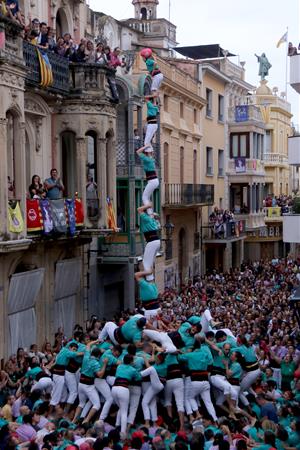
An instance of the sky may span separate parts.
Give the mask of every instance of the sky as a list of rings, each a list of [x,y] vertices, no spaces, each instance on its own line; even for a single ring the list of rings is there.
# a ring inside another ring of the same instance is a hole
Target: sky
[[[286,89],[286,47],[284,43],[277,49],[276,44],[288,28],[288,40],[292,42],[297,46],[300,41],[300,0],[170,0],[171,6],[171,22],[177,26],[177,40],[180,46],[211,44],[219,44],[225,49],[239,56],[231,59],[233,62],[246,61],[246,81],[254,85],[259,85],[258,64],[255,55],[265,52],[272,65],[268,79],[269,88],[278,87],[278,95]],[[103,12],[119,20],[134,17],[134,8],[130,0],[89,0],[90,7],[95,10]],[[300,96],[288,85],[287,99],[291,103],[294,123],[299,125],[300,119]],[[161,0],[158,9],[158,17],[169,18],[169,0]]]

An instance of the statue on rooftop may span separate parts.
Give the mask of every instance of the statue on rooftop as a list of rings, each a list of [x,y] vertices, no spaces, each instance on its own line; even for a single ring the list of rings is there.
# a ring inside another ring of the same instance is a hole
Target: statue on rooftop
[[[254,55],[257,57],[259,65],[259,73],[257,73],[261,76],[261,80],[265,80],[265,77],[268,76],[269,72],[269,70],[272,66],[267,58],[265,53],[262,53],[261,57],[256,54]]]

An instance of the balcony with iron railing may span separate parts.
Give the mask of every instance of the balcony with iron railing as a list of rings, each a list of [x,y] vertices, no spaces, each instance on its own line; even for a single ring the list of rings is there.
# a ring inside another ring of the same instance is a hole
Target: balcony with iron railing
[[[241,167],[236,163],[235,159],[230,159],[228,163],[227,175],[231,176],[247,176],[252,175],[265,176],[265,168],[264,161],[257,159],[241,158],[237,158],[237,159],[245,161],[245,166]]]
[[[214,201],[214,185],[198,184],[165,184],[165,189],[164,206],[169,207],[173,207],[178,208],[194,206],[201,205],[213,205]]]
[[[234,220],[232,221],[223,223],[218,226],[214,224],[209,224],[202,226],[202,238],[205,242],[210,241],[222,243],[223,241],[234,240],[238,240],[246,237],[246,220]]]
[[[122,259],[126,260],[131,257],[135,259],[135,262],[137,262],[137,258],[142,257],[144,249],[144,243],[141,235],[138,231],[134,238],[134,242],[131,243],[129,233],[120,233],[109,236],[103,236],[99,238],[99,257],[101,261],[105,259],[106,263],[110,258],[112,262],[117,259],[119,263]]]

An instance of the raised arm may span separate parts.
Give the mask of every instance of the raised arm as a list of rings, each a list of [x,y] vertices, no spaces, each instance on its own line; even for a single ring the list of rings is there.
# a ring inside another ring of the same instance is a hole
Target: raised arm
[[[153,206],[152,202],[150,202],[146,205],[143,205],[137,208],[138,213],[140,214],[144,213],[147,209],[152,207]]]
[[[135,278],[138,283],[142,278],[143,278],[148,275],[151,275],[153,272],[153,270],[151,269],[147,270],[138,272],[135,273]]]
[[[146,145],[142,147],[137,150],[136,153],[139,155],[144,152],[145,149],[149,147],[149,145]]]

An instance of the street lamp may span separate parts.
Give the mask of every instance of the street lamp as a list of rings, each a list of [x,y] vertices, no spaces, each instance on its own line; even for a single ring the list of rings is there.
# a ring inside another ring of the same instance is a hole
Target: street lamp
[[[168,220],[164,226],[166,235],[166,240],[170,240],[173,234],[175,226]]]

